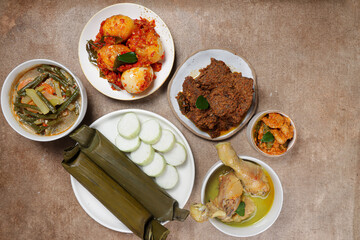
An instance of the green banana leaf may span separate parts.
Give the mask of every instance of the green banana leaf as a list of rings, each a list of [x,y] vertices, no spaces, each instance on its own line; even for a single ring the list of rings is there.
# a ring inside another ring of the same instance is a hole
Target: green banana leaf
[[[161,188],[134,163],[121,151],[102,134],[98,131],[87,126],[83,125],[69,136],[80,144],[81,151],[85,154],[137,200],[159,221],[168,221],[175,220],[184,221],[187,217],[190,211],[178,207],[178,202],[169,195],[166,191]]]
[[[112,213],[135,234],[139,237],[145,240],[162,240],[166,239],[169,233],[168,229],[161,225],[158,221],[154,219],[151,213],[146,209],[122,187],[118,184],[83,153],[80,150],[78,145],[73,148],[64,151],[64,159],[62,162],[63,167]]]

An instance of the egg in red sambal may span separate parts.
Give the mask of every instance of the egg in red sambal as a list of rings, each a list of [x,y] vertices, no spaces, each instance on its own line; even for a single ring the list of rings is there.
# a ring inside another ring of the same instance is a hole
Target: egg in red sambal
[[[142,18],[134,20],[126,16],[120,15],[115,15],[102,22],[98,33],[95,40],[89,40],[86,47],[89,57],[89,61],[98,67],[100,71],[100,76],[108,80],[114,90],[125,90],[132,94],[137,94],[143,92],[149,87],[156,77],[154,73],[161,70],[162,61],[165,57],[165,53],[159,35],[155,29],[155,21]]]

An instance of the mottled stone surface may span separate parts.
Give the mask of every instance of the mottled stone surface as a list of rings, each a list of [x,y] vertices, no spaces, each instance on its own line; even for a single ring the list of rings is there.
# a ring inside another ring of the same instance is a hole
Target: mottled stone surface
[[[239,154],[257,157],[265,161],[278,173],[284,187],[284,202],[282,211],[278,219],[269,230],[251,239],[360,239],[360,150],[360,129],[359,125],[360,107],[360,11],[359,0],[329,0],[309,1],[305,0],[229,1],[161,1],[153,0],[137,2],[151,9],[161,17],[169,27],[175,42],[176,56],[174,70],[192,53],[201,49],[218,47],[229,49],[247,58],[254,68],[258,77],[259,95],[258,110],[279,109],[291,116],[297,125],[298,139],[295,148],[284,157],[273,159],[263,157],[251,148],[245,137],[245,131],[241,131],[230,139]],[[0,113],[0,239],[139,239],[133,235],[119,233],[101,226],[89,217],[78,204],[71,187],[69,176],[61,166],[62,150],[74,143],[67,138],[49,143],[33,142],[18,135],[6,122],[4,116]],[[67,66],[82,80],[88,92],[89,106],[84,122],[89,124],[103,115],[118,109],[138,108],[152,111],[166,117],[182,131],[192,148],[196,166],[196,178],[192,194],[188,203],[199,201],[202,180],[206,172],[218,160],[213,142],[200,139],[183,127],[173,114],[166,99],[167,83],[154,94],[144,99],[131,102],[123,102],[110,99],[93,88],[83,74],[78,61],[78,41],[83,28],[92,15],[117,1],[1,1],[0,3],[0,84],[15,66],[29,59],[40,58],[53,59]],[[171,232],[169,239],[236,239],[220,233],[209,223],[196,223],[189,217],[184,223],[172,222],[166,225]]]

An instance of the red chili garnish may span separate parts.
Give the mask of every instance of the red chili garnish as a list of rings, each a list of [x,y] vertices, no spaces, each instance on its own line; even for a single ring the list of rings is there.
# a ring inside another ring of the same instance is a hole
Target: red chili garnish
[[[162,63],[155,63],[151,64],[151,66],[155,72],[159,72],[160,71],[162,67]]]

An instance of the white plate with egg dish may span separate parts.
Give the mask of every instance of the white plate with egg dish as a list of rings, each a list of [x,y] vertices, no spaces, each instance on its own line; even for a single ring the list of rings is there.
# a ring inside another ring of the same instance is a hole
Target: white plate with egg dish
[[[216,145],[217,152],[220,160],[210,168],[204,178],[201,190],[201,203],[192,203],[190,207],[190,215],[195,221],[200,222],[209,221],[217,229],[225,234],[236,237],[247,237],[254,236],[263,232],[272,226],[280,214],[283,202],[283,189],[279,178],[273,169],[264,162],[253,157],[245,156],[238,156],[229,142],[223,142]]]
[[[4,82],[1,92],[1,108],[6,120],[13,129],[22,136],[35,141],[45,142],[57,140],[71,133],[82,121],[85,115],[87,108],[87,97],[86,90],[79,79],[66,67],[60,63],[47,59],[32,59],[18,65],[10,72]]]
[[[128,109],[124,110],[120,110],[107,114],[100,118],[89,126],[95,128],[122,151],[135,163],[163,189],[178,202],[180,208],[184,207],[189,198],[193,188],[195,177],[195,168],[194,159],[189,144],[181,132],[170,121],[155,113],[138,109]],[[132,232],[108,210],[87,190],[71,175],[71,183],[76,197],[82,207],[89,216],[102,225],[113,230],[126,233]]]
[[[172,110],[180,122],[195,135],[208,140],[219,141],[226,139],[232,136],[242,129],[251,118],[256,110],[258,102],[258,97],[255,71],[246,59],[236,54],[224,49],[206,49],[198,52],[189,57],[177,70],[171,80],[168,86],[167,97]]]
[[[158,90],[167,79],[173,66],[175,55],[175,51],[173,39],[167,26],[159,16],[149,9],[141,5],[130,3],[119,3],[105,8],[101,10],[93,16],[85,26],[80,37],[78,51],[80,64],[85,76],[88,80],[98,91],[107,96],[114,99],[127,101],[139,99],[147,96]]]

